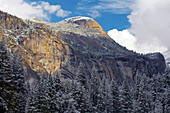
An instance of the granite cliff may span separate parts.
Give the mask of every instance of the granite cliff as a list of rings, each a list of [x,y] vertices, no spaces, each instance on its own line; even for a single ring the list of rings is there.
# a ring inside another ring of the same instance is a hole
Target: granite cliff
[[[99,80],[104,76],[106,76],[111,79],[115,79],[119,82],[122,82],[124,77],[128,76],[133,79],[137,71],[137,70],[145,73],[150,76],[154,74],[164,72],[165,68],[165,61],[163,55],[159,53],[148,54],[146,55],[141,55],[132,51],[130,51],[118,44],[113,40],[109,37],[99,24],[94,20],[90,18],[86,17],[75,17],[64,20],[57,23],[48,23],[37,18],[33,18],[28,20],[23,20],[19,18],[6,13],[0,11],[0,38],[4,37],[7,43],[7,46],[11,52],[22,50],[23,63],[29,79],[33,77],[36,78],[37,75],[41,75],[42,70],[43,71],[54,74],[57,72],[62,76],[68,78],[73,78],[79,73],[80,68],[86,76],[90,76],[92,72],[91,69],[95,69]]]

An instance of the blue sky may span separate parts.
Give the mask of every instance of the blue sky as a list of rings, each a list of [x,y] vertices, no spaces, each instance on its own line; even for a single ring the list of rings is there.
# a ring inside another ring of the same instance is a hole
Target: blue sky
[[[39,2],[42,1],[47,2],[51,5],[60,5],[63,10],[70,11],[71,13],[67,15],[69,16],[63,17],[56,16],[56,13],[50,14],[47,15],[51,18],[47,21],[53,22],[57,22],[62,20],[66,18],[77,16],[87,16],[92,18],[96,20],[102,27],[106,32],[114,28],[115,29],[121,30],[126,29],[130,27],[130,24],[127,17],[131,13],[130,6],[132,2],[132,0],[25,0],[26,2],[31,3],[37,1],[35,2]],[[124,4],[126,3],[125,7],[121,5],[125,5]],[[120,2],[120,1],[124,1],[125,2]],[[97,11],[97,15],[96,13]]]
[[[70,17],[79,16],[87,16],[92,18],[97,21],[111,38],[121,45],[126,47],[131,50],[147,53],[150,52],[163,52],[169,49],[170,51],[170,44],[169,46],[170,38],[170,17],[169,13],[170,9],[170,0],[0,0],[0,10],[7,12],[10,14],[15,15],[23,19],[28,19],[32,17],[37,17],[46,21],[55,23]]]

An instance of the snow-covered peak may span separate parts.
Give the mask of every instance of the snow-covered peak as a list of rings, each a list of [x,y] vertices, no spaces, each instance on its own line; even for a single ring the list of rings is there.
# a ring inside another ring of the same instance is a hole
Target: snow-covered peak
[[[86,20],[86,21],[90,20],[94,20],[92,18],[88,17],[76,16],[78,17],[74,17],[70,18],[64,20],[68,22],[73,22],[81,20]]]
[[[46,23],[46,22],[36,17],[31,18],[29,20],[33,22],[40,23]]]

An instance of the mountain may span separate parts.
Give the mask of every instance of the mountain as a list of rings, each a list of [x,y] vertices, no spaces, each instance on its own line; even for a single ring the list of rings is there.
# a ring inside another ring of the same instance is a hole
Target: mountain
[[[86,17],[75,17],[64,20],[57,23],[49,23],[41,20],[37,18],[33,18],[28,20],[23,20],[15,16],[0,11],[0,40],[3,36],[7,42],[7,46],[10,50],[12,52],[20,50],[22,51],[23,62],[28,79],[35,78],[43,72],[54,74],[57,72],[63,77],[68,78],[75,78],[77,74],[84,72],[84,76],[90,77],[92,73],[92,69],[96,71],[96,76],[98,76],[99,80],[106,76],[110,79],[115,79],[119,82],[122,82],[125,77],[127,76],[132,79],[133,79],[137,71],[143,72],[150,76],[159,72],[164,72],[165,68],[165,62],[164,58],[162,54],[158,53],[143,55],[128,50],[120,45],[110,38],[98,23],[94,20],[90,18]]]

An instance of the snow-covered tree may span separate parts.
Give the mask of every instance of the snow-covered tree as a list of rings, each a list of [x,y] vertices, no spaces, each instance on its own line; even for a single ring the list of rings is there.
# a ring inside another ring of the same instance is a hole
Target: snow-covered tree
[[[75,106],[77,110],[78,111],[82,113],[87,112],[88,111],[88,107],[86,102],[85,91],[84,87],[80,85],[82,84],[76,81],[73,81],[73,85],[75,86],[73,90],[73,98],[76,102],[76,105]]]
[[[132,104],[133,104],[130,90],[129,85],[127,79],[125,79],[123,83],[122,87],[120,91],[120,105],[121,103],[120,109],[121,113],[131,113],[133,111],[133,107]]]
[[[163,82],[162,80],[163,84],[163,87],[164,89],[161,100],[162,108],[162,112],[165,113],[170,111],[170,73],[169,72],[164,74],[163,75]]]
[[[92,71],[91,78],[89,82],[90,82],[90,98],[92,107],[91,110],[95,112],[97,111],[97,105],[99,108],[100,104],[99,106],[100,101],[99,103],[100,99],[99,101],[100,97],[101,99],[99,89],[100,85],[97,75],[95,68],[93,66]]]
[[[14,109],[14,105],[13,101],[14,97],[14,78],[12,73],[11,58],[11,57],[6,47],[5,46],[5,42],[3,38],[2,41],[0,43],[0,110],[8,112],[12,112]]]
[[[26,103],[26,107],[25,112],[28,113],[34,113],[35,109],[36,96],[36,92],[34,87],[33,89],[29,91],[29,95],[28,95]],[[27,90],[29,90],[28,88]]]
[[[86,84],[86,80],[87,82],[86,77],[87,76],[84,70],[84,66],[82,62],[80,62],[78,69],[78,71],[76,75],[76,80],[82,84],[80,85],[84,85],[82,86],[87,87]]]
[[[148,93],[148,86],[147,81],[145,76],[143,74],[143,76],[140,82],[139,90],[138,95],[138,99],[136,101],[138,106],[137,107],[136,112],[141,113],[145,113],[149,112],[149,100],[148,96],[149,98]]]
[[[13,62],[12,63],[14,79],[15,87],[15,106],[16,112],[23,112],[25,111],[26,101],[26,97],[25,99],[26,94],[26,90],[25,86],[24,75],[25,74],[24,71],[22,61],[21,51],[19,51],[17,57],[14,51],[13,56],[13,60],[12,60]]]
[[[110,86],[109,81],[108,79],[103,77],[102,82],[102,84],[98,87],[100,87],[99,90],[99,95],[100,99],[99,97],[97,103],[97,108],[98,112],[111,112],[111,107],[112,107],[111,103],[111,99],[109,98],[111,98],[111,94],[109,84]]]
[[[119,113],[120,111],[120,106],[119,93],[119,89],[117,84],[115,80],[113,79],[111,82],[110,88],[111,96],[110,98],[111,102],[111,112],[115,113]]]
[[[42,74],[42,76],[41,78],[39,82],[35,88],[35,92],[34,97],[35,95],[34,99],[35,103],[35,107],[34,111],[37,112],[46,112],[47,113],[48,111],[48,104],[47,100],[46,89],[45,84],[46,86],[46,81],[45,77],[43,77],[44,76],[46,76]]]
[[[63,83],[62,82],[64,88],[63,89],[61,93],[62,94],[61,107],[60,111],[64,113],[75,113],[79,111],[76,109],[76,107],[77,103],[75,99],[74,101],[73,93],[75,90],[75,86],[73,82],[71,81],[73,80],[64,80]]]
[[[46,91],[48,106],[49,112],[53,113],[57,111],[58,112],[60,112],[61,106],[61,102],[59,101],[62,101],[61,90],[62,89],[60,79],[58,78],[58,74],[56,73],[52,79],[52,75],[50,73],[48,76],[47,80]]]

